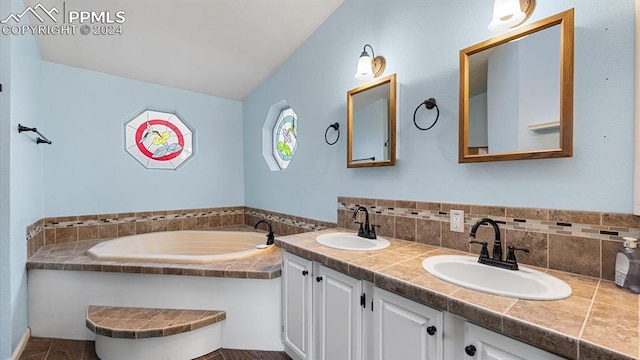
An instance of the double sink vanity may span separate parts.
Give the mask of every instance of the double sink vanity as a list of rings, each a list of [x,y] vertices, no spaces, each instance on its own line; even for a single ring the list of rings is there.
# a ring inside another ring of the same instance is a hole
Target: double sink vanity
[[[520,266],[520,270],[510,270],[479,263],[477,256],[397,239],[371,239],[338,229],[276,238],[276,243],[283,251],[282,283],[283,291],[283,339],[287,353],[294,359],[561,359],[632,359],[637,357],[637,349],[627,350],[634,344],[625,344],[617,334],[615,320],[609,325],[602,322],[599,306],[612,306],[622,299],[638,299],[606,282],[569,274]],[[637,337],[637,320],[628,336]]]
[[[481,224],[493,225],[496,235],[491,255],[486,242],[470,240],[483,246],[479,256],[396,239],[380,239],[366,217],[357,234],[334,230],[283,237],[275,241],[283,250],[283,338],[286,352],[294,359],[312,360],[320,359],[633,359],[639,356],[638,297],[619,290],[612,283],[554,271],[517,266],[516,254],[530,249],[508,247],[503,255],[498,225],[490,219],[480,219],[471,232],[470,238]],[[460,50],[459,163],[572,157],[573,151],[573,74],[574,10],[569,10]],[[394,166],[396,161],[397,83],[393,75],[347,92],[347,167]],[[354,221],[358,212],[367,209],[359,205],[354,214]],[[616,311],[620,303],[625,312]]]

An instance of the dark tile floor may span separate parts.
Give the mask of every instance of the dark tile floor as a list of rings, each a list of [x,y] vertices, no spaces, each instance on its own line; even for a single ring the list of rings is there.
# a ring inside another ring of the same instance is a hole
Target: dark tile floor
[[[33,337],[29,340],[19,360],[99,360],[95,353],[94,342],[89,341],[65,340]],[[198,358],[195,360],[292,360],[283,352],[245,350],[221,349],[214,352]]]

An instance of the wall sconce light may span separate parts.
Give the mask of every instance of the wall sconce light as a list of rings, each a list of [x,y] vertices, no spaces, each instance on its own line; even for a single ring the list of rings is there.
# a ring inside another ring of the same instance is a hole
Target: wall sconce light
[[[533,13],[535,6],[535,0],[494,0],[493,17],[491,22],[488,27],[492,32],[500,32],[508,30],[517,26],[525,22]]]
[[[374,51],[371,45],[367,44],[364,47],[362,52],[358,61],[357,69],[354,77],[359,80],[369,80],[375,77],[379,77],[384,71],[386,67],[386,60],[381,56],[375,56]],[[371,50],[371,58],[366,50],[366,49],[368,46]]]

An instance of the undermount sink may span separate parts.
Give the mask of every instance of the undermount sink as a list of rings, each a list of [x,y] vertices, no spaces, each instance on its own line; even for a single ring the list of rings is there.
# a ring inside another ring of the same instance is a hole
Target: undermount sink
[[[548,274],[525,267],[520,267],[520,270],[507,270],[478,263],[478,257],[458,255],[439,255],[426,258],[422,263],[422,267],[430,274],[440,279],[465,288],[496,295],[531,300],[557,300],[569,297],[572,293],[571,287],[563,281]]]
[[[359,251],[367,251],[380,250],[386,248],[390,245],[390,242],[386,239],[379,237],[376,239],[369,239],[357,236],[356,234],[350,233],[331,233],[317,236],[316,241],[320,244],[329,247],[342,250]]]

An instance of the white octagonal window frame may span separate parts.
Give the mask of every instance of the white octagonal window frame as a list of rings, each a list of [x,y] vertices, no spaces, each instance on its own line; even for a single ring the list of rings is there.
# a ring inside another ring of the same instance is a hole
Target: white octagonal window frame
[[[268,166],[271,171],[281,171],[286,170],[295,154],[297,147],[297,115],[285,100],[281,101],[272,105],[269,110],[265,119],[262,130],[262,151],[263,157]]]
[[[176,170],[182,167],[194,156],[195,142],[194,132],[180,116],[174,112],[155,110],[147,108],[124,122],[125,134],[125,151],[147,169],[170,170]]]

